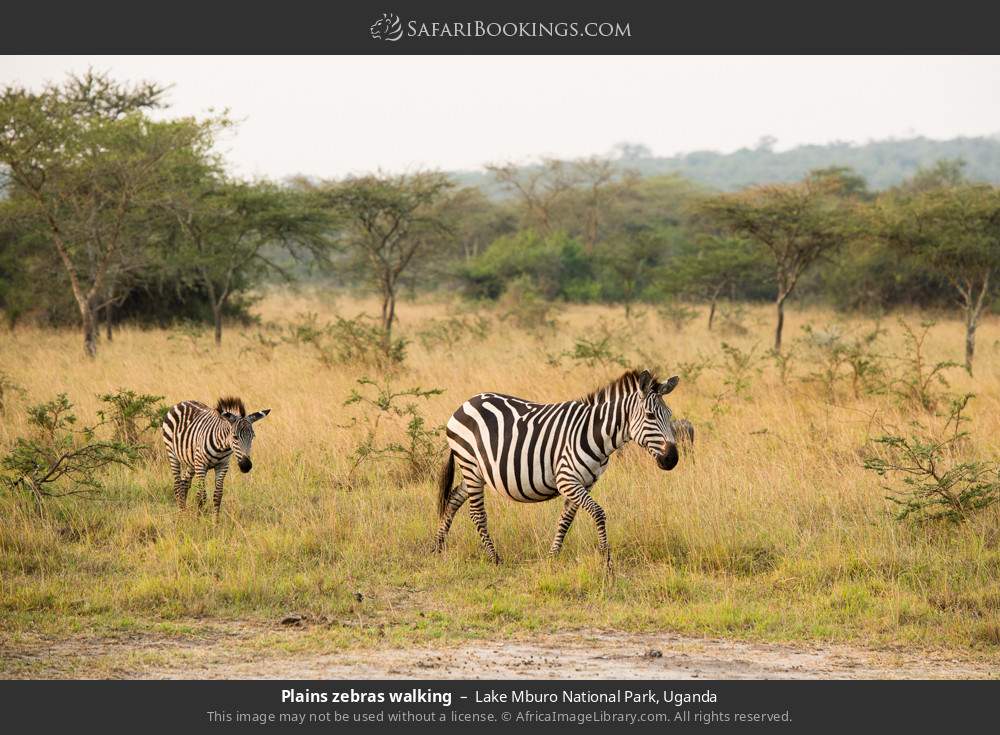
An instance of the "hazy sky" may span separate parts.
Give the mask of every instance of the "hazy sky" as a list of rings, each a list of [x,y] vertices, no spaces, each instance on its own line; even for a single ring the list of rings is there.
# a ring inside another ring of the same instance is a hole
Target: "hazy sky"
[[[1000,57],[473,57],[153,57],[0,57],[0,83],[17,82],[33,86],[93,67],[124,79],[149,79],[174,85],[169,94],[172,113],[187,115],[226,108],[242,123],[220,145],[237,173],[281,177],[297,173],[326,177],[377,169],[396,171],[428,166],[446,169],[478,168],[485,162],[528,159],[541,154],[572,157],[604,152],[620,141],[646,143],[658,156],[703,149],[729,151],[755,144],[764,134],[776,137],[778,150],[801,144],[923,135],[934,138],[1000,133]]]

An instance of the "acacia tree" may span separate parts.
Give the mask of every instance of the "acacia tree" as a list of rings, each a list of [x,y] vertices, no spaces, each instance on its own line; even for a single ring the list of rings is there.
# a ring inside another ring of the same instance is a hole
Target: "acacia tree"
[[[655,282],[659,275],[665,251],[664,234],[646,229],[637,229],[619,236],[614,236],[605,241],[598,255],[598,261],[612,279],[617,298],[624,307],[626,320],[631,318],[633,304],[642,296],[643,291]]]
[[[59,274],[61,266],[53,249],[48,246],[46,234],[36,222],[24,217],[17,202],[0,195],[0,307],[3,311],[6,323],[12,327],[26,314],[43,306],[54,308],[55,303],[61,304],[66,300]],[[75,301],[68,306],[75,309]]]
[[[455,191],[441,201],[439,208],[440,216],[447,227],[453,234],[451,251],[443,255],[454,260],[460,260],[468,263],[478,256],[495,240],[502,235],[515,231],[517,227],[517,218],[510,206],[494,203],[477,187],[464,187]]]
[[[767,266],[762,263],[752,243],[740,238],[710,234],[703,234],[686,243],[684,249],[672,263],[667,277],[672,290],[708,300],[710,305],[707,328],[712,329],[719,299],[726,289],[750,283],[755,285],[768,280]]]
[[[526,210],[528,223],[542,234],[550,234],[555,230],[554,221],[554,210],[557,204],[575,185],[576,181],[572,167],[565,162],[557,159],[545,158],[539,164],[531,166],[519,166],[513,163],[487,165],[486,169],[491,173],[500,185],[520,198]]]
[[[785,303],[808,268],[821,258],[831,253],[852,235],[852,203],[840,194],[840,185],[827,177],[810,177],[800,183],[751,187],[738,193],[722,194],[703,200],[698,207],[700,212],[730,234],[750,241],[768,254],[773,262],[777,290],[775,299],[776,315],[774,350],[779,353],[781,348]]]
[[[989,185],[952,184],[919,191],[913,196],[885,196],[875,208],[876,229],[897,251],[930,267],[945,277],[955,290],[966,328],[965,349],[965,368],[972,373],[977,327],[983,310],[996,294],[1000,283],[1000,190]]]
[[[573,180],[579,187],[583,195],[584,204],[583,243],[588,252],[593,251],[599,240],[608,210],[615,202],[632,192],[638,180],[638,176],[635,172],[622,168],[619,163],[606,157],[594,156],[587,158],[572,162]]]
[[[215,343],[221,346],[224,314],[233,294],[270,272],[291,281],[291,274],[273,256],[273,251],[284,251],[296,258],[309,254],[321,258],[325,255],[329,219],[312,194],[278,186],[269,182],[248,183],[228,180],[207,164],[187,169],[197,180],[180,178],[175,184],[181,183],[163,205],[180,226],[183,236],[183,246],[173,251],[177,272],[191,274],[205,289],[212,309]]]
[[[345,243],[359,255],[382,298],[381,317],[384,345],[391,345],[391,331],[395,318],[397,294],[401,276],[417,259],[429,253],[450,235],[438,205],[453,185],[445,175],[435,172],[419,172],[395,176],[371,175],[343,180],[326,187],[330,202],[343,221]]]
[[[113,341],[114,313],[136,290],[148,287],[149,282],[162,274],[158,273],[161,263],[157,247],[162,225],[154,204],[151,202],[142,206],[137,206],[123,227],[121,237],[123,243],[107,271],[104,281],[104,295],[99,298],[95,313],[100,318],[102,311],[107,342]]]
[[[160,106],[163,88],[149,82],[130,86],[115,83],[103,75],[89,73],[81,77],[72,77],[62,86],[48,85],[40,93],[12,84],[0,91],[0,163],[7,171],[0,181],[5,193],[36,226],[44,230],[65,273],[80,314],[85,353],[91,358],[97,354],[97,313],[107,298],[107,285],[129,243],[129,222],[155,198],[166,162],[174,154],[197,145],[209,137],[213,124],[184,120],[158,122],[150,120],[144,112]]]
[[[512,163],[486,166],[498,183],[519,198],[524,208],[526,223],[543,235],[549,235],[561,229],[579,236],[587,252],[593,252],[607,230],[611,228],[612,210],[635,192],[640,177],[635,172],[623,166],[620,161],[605,156],[592,156],[568,161],[544,157],[537,165],[519,166]]]

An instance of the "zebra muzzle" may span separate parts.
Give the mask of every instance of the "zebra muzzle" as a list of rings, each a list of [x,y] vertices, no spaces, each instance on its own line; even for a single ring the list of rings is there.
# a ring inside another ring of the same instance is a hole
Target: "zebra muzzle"
[[[665,452],[664,452],[657,457],[657,465],[663,470],[671,470],[677,465],[679,457],[678,448],[677,450],[676,444],[670,444]]]
[[[244,458],[238,461],[238,465],[241,472],[246,473],[250,472],[252,468],[252,461],[248,458]]]

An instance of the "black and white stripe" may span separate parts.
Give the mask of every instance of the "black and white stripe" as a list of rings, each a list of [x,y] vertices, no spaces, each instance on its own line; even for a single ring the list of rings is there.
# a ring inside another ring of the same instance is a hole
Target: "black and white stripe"
[[[252,469],[251,453],[254,436],[253,424],[269,414],[269,408],[247,416],[245,406],[240,398],[219,398],[215,410],[197,401],[186,401],[176,404],[168,410],[162,425],[163,436],[174,481],[175,498],[179,508],[183,511],[192,479],[196,477],[198,482],[197,503],[199,510],[203,507],[206,499],[205,477],[209,470],[215,470],[214,509],[217,518],[221,507],[224,480],[228,471],[230,459],[234,454],[241,471],[245,473]]]
[[[436,537],[435,549],[440,551],[457,510],[468,500],[471,516],[491,561],[498,564],[500,560],[487,529],[484,495],[486,485],[516,502],[541,502],[560,496],[564,498],[564,509],[549,553],[557,554],[578,510],[582,507],[595,519],[602,553],[610,565],[604,511],[589,492],[606,468],[611,454],[632,439],[649,452],[661,469],[670,470],[678,463],[678,453],[670,411],[662,397],[674,389],[679,380],[676,376],[661,384],[647,371],[631,371],[582,400],[547,405],[496,393],[483,393],[470,398],[453,414],[446,427],[451,452],[442,473],[439,497],[441,521]],[[462,481],[457,487],[452,487],[455,462],[461,471]]]

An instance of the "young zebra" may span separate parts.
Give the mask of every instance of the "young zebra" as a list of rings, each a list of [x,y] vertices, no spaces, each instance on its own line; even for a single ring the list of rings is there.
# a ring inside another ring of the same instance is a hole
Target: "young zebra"
[[[661,384],[647,371],[630,371],[581,400],[546,405],[495,393],[478,394],[463,403],[447,423],[447,434],[451,452],[441,474],[439,500],[440,523],[435,540],[435,550],[440,552],[456,512],[468,499],[471,516],[491,561],[497,564],[501,561],[488,532],[483,489],[487,485],[517,502],[542,502],[562,495],[565,506],[549,553],[557,555],[578,509],[583,508],[595,519],[601,550],[609,567],[611,562],[605,525],[605,512],[590,494],[591,488],[604,471],[613,452],[632,439],[648,451],[662,470],[671,470],[679,461],[670,410],[661,397],[673,391],[680,379],[675,376]],[[462,482],[454,488],[452,482],[456,461],[462,473]]]
[[[217,520],[221,506],[224,480],[229,468],[230,457],[234,454],[241,472],[247,473],[252,469],[251,452],[254,435],[253,424],[270,414],[269,408],[247,416],[243,400],[235,397],[219,398],[214,410],[197,401],[184,401],[170,408],[162,424],[163,439],[167,447],[169,461],[174,480],[174,493],[179,509],[184,511],[188,492],[193,478],[198,478],[197,505],[201,511],[206,499],[205,475],[212,468],[215,472],[214,508]]]

